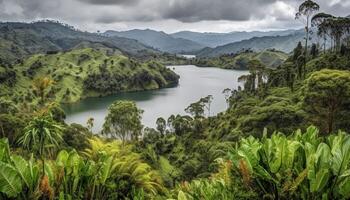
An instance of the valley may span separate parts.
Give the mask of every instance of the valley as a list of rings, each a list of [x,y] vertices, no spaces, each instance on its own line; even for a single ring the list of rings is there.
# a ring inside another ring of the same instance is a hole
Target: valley
[[[337,200],[350,199],[350,29],[349,4],[342,0],[332,2],[307,0],[300,1],[221,1],[169,0],[101,1],[90,0],[54,1],[20,1],[1,0],[0,6],[0,37],[0,199],[39,200],[225,200],[240,199],[297,200]]]

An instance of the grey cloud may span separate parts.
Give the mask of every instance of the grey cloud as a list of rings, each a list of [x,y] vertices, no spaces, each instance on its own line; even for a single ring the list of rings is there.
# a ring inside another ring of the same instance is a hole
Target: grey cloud
[[[186,24],[198,24],[205,21],[216,21],[223,20],[239,22],[248,22],[255,23],[264,20],[275,25],[262,24],[259,26],[273,26],[281,24],[291,24],[295,22],[293,15],[294,10],[289,10],[281,9],[275,4],[282,3],[295,9],[302,0],[0,0],[0,20],[10,20],[14,21],[23,20],[29,21],[42,18],[52,18],[75,24],[101,24],[101,26],[120,23],[126,24],[137,22],[147,24],[156,24],[163,21],[171,20]],[[347,0],[342,0],[337,3],[331,5],[329,0],[317,0],[321,7],[321,11],[328,12],[334,15],[346,16],[350,14],[350,5]],[[7,11],[16,6],[20,8],[13,12],[2,12],[4,6]],[[166,28],[167,24],[161,24]]]
[[[134,5],[138,3],[140,1],[138,0],[78,0],[80,1],[88,4],[99,5]]]
[[[240,21],[249,20],[253,16],[257,16],[261,17],[264,15],[262,11],[264,7],[268,6],[277,1],[277,0],[234,0],[236,1],[228,0],[217,0],[213,1],[209,0],[205,1],[201,0],[177,0],[179,1],[174,1],[166,7],[161,10],[162,14],[164,18],[172,19],[176,19],[185,22],[190,22],[206,20],[229,20]]]

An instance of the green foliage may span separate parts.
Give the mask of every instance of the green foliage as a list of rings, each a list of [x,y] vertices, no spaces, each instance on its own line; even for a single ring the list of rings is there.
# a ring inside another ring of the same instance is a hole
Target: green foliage
[[[160,118],[157,119],[156,122],[157,127],[156,127],[158,131],[162,134],[164,134],[166,129],[166,121],[165,119],[160,117]]]
[[[7,138],[8,138],[9,141],[11,145],[15,145],[15,144],[20,136],[22,135],[22,132],[26,124],[24,120],[19,117],[15,115],[7,114],[0,114],[0,131],[1,135]]]
[[[140,159],[139,155],[130,151],[130,147],[124,146],[119,142],[105,142],[97,138],[95,138],[89,141],[91,147],[84,152],[88,157],[84,157],[80,155],[75,151],[64,151],[59,152],[55,160],[46,160],[45,165],[45,172],[46,176],[40,176],[44,174],[39,171],[40,164],[34,161],[33,157],[27,160],[20,156],[11,153],[6,139],[0,140],[0,180],[1,184],[0,189],[0,194],[17,199],[41,199],[48,195],[52,198],[57,197],[65,199],[130,199],[132,194],[137,193],[142,197],[146,199],[150,198],[163,191],[162,183],[156,172]]]
[[[350,71],[331,70],[325,69],[320,71],[312,73],[308,79],[306,80],[306,84],[304,90],[304,103],[306,108],[311,114],[311,121],[320,126],[324,132],[331,133],[335,130],[340,128],[344,128],[348,131],[348,125],[346,122],[347,116],[349,113],[347,109],[350,104],[349,100],[350,96]],[[335,119],[345,119],[342,121]]]
[[[10,101],[10,100],[3,97],[1,98],[0,99],[0,113],[3,114],[13,114],[17,112],[18,111],[18,107],[13,103],[15,102]]]
[[[219,166],[218,172],[214,174],[208,179],[200,179],[189,182],[184,182],[180,184],[172,194],[175,199],[181,200],[185,199],[186,200],[209,200],[220,199],[224,200],[237,199],[251,199],[257,197],[255,193],[249,189],[243,187],[243,183],[236,175],[232,167],[232,163],[223,161],[222,159],[218,159],[217,162]]]
[[[274,133],[270,138],[264,137],[260,140],[252,137],[249,137],[240,141],[238,146],[229,154],[231,160],[241,174],[243,180],[247,181],[247,185],[255,188],[255,191],[266,197],[285,199],[295,198],[300,199],[320,198],[337,199],[348,198],[348,193],[344,192],[349,190],[349,181],[347,173],[349,161],[349,154],[346,152],[349,147],[350,136],[343,132],[324,138],[319,137],[317,128],[313,127],[309,127],[303,135],[300,130],[288,137],[280,133]]]
[[[206,108],[207,110],[208,116],[210,116],[210,111],[211,105],[213,98],[212,94],[202,98],[198,101],[190,104],[184,111],[190,114],[195,118],[200,118],[204,117],[205,111]]]
[[[44,151],[49,148],[54,147],[58,147],[62,139],[62,129],[63,129],[61,125],[54,121],[51,115],[44,114],[36,117],[25,127],[25,131],[18,141],[25,148],[42,157],[45,152]]]
[[[103,126],[103,134],[110,135],[119,138],[124,142],[127,140],[137,140],[140,135],[141,135],[141,131],[143,127],[141,123],[141,115],[143,112],[142,110],[138,109],[135,103],[130,101],[117,101],[112,104],[108,109],[108,114],[106,117],[105,122]]]
[[[285,53],[279,51],[269,50],[264,50],[266,51],[256,52],[248,51],[235,54],[227,54],[211,58],[201,58],[192,60],[192,64],[204,67],[218,67],[226,69],[235,69],[244,70],[248,69],[248,62],[251,60],[258,60],[266,66],[270,68],[275,68],[282,64],[288,57]]]
[[[86,128],[81,125],[77,124],[72,124],[64,128],[62,135],[62,136],[64,143],[68,146],[66,147],[77,149],[75,150],[81,151],[86,149],[89,147],[89,143],[88,140],[92,135],[92,133]]]
[[[7,78],[13,80],[11,84],[7,81],[0,85],[0,94],[7,95],[18,101],[28,101],[41,103],[45,100],[50,99],[60,102],[68,103],[75,102],[83,98],[90,97],[103,96],[125,91],[135,91],[155,89],[177,85],[179,77],[171,70],[156,62],[152,61],[142,63],[121,55],[110,55],[106,52],[102,50],[89,49],[77,49],[51,55],[34,55],[28,58],[20,64],[14,66],[15,77],[9,76]]]
[[[124,52],[129,55],[140,57],[147,53],[157,53],[157,51],[138,42],[138,41],[125,38],[115,37],[107,37],[96,34],[80,31],[71,26],[55,21],[45,20],[47,21],[41,21],[30,23],[4,22],[0,23],[1,30],[0,31],[0,59],[1,63],[12,63],[21,62],[21,60],[31,55],[41,53],[45,53],[49,55],[54,55],[61,51],[65,51],[73,49],[90,48],[99,49],[103,49],[112,53],[119,53]]]

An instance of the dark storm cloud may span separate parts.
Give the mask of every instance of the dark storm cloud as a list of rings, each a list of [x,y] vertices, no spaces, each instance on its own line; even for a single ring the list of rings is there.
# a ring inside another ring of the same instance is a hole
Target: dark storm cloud
[[[118,24],[122,26],[126,26],[131,23],[140,23],[158,26],[160,24],[166,28],[172,25],[164,23],[160,23],[166,21],[175,21],[180,24],[193,24],[194,27],[200,24],[203,28],[203,23],[216,23],[211,21],[233,21],[253,27],[274,27],[281,24],[287,25],[295,22],[294,18],[295,10],[302,0],[0,0],[0,21],[6,20],[13,21],[28,21],[46,18],[62,20],[70,24],[88,26],[90,23],[92,28],[94,25],[109,26],[112,24]],[[321,11],[340,16],[346,16],[350,14],[350,0],[317,0],[321,7]]]

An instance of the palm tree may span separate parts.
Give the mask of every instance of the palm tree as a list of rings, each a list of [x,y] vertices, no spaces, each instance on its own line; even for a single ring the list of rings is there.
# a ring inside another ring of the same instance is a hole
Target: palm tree
[[[63,129],[61,125],[54,121],[52,115],[41,115],[34,118],[25,128],[25,132],[19,139],[19,143],[32,152],[39,156],[43,164],[42,169],[43,177],[45,174],[45,165],[44,152],[47,146],[52,146],[57,147],[62,140],[61,134]]]

